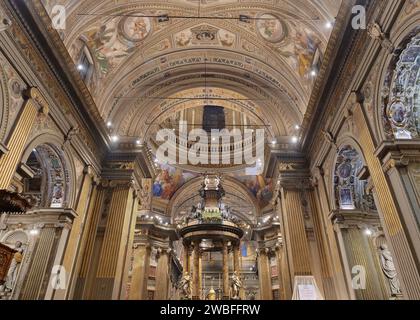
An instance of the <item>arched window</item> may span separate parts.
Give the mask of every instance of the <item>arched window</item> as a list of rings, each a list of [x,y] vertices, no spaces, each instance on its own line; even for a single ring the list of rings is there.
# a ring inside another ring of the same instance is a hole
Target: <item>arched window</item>
[[[416,34],[411,40],[407,46],[402,52],[396,64],[388,72],[383,91],[383,108],[385,123],[385,130],[388,136],[393,136],[397,139],[408,139],[419,138],[420,130],[420,38],[420,34]]]

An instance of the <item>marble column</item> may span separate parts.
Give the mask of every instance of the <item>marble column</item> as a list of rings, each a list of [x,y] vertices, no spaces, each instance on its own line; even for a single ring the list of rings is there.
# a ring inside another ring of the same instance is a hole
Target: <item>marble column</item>
[[[328,245],[325,240],[326,235],[322,223],[322,219],[320,216],[320,212],[321,212],[319,204],[317,200],[315,191],[316,190],[312,189],[307,191],[309,202],[309,206],[311,211],[311,215],[316,244],[319,258],[318,262],[320,266],[320,271],[321,283],[319,283],[320,289],[322,289],[325,299],[330,300],[336,300],[337,297],[334,286],[334,279],[332,269],[332,265],[330,256],[328,255],[327,246]]]
[[[202,250],[199,250],[199,285],[198,283],[199,291],[199,295],[200,299],[202,299],[203,287],[203,271],[202,273],[203,268],[202,257],[203,259],[203,254]]]
[[[184,249],[183,254],[183,273],[188,272],[186,273],[190,273],[190,260],[189,245],[184,243],[183,246]]]
[[[270,272],[269,249],[265,248],[258,249],[258,274],[260,286],[260,300],[273,300],[272,289]]]
[[[154,300],[168,300],[169,276],[170,252],[170,250],[165,248],[158,248],[158,257],[156,275],[156,280]]]
[[[62,300],[67,298],[76,281],[76,275],[74,275],[77,265],[76,265],[82,242],[83,228],[86,224],[86,215],[91,198],[96,196],[94,177],[94,175],[90,167],[86,167],[77,199],[76,211],[77,215],[74,219],[66,247],[62,264],[66,271],[68,280],[68,284],[65,289],[59,289],[54,292],[54,300]]]
[[[6,145],[7,152],[0,157],[0,189],[8,189],[14,174],[21,158],[30,133],[37,116],[38,112],[42,112],[46,117],[48,113],[48,107],[46,101],[41,95],[38,89],[32,88],[25,93],[27,99],[23,106],[20,114],[13,130],[7,140],[7,147]]]
[[[233,266],[235,273],[236,271],[239,277],[240,275],[240,270],[239,259],[240,244],[239,242],[235,244],[234,243],[233,250]]]
[[[406,231],[408,226],[403,219],[403,214],[389,185],[382,165],[376,154],[376,149],[362,107],[359,103],[354,103],[352,107],[353,119],[354,120],[356,137],[362,149],[365,160],[370,172],[373,184],[375,188],[378,201],[377,205],[380,215],[389,248],[394,258],[394,262],[397,272],[400,276],[401,287],[404,297],[408,299],[420,300],[420,273],[419,264],[420,258],[413,249],[415,242]]]
[[[194,300],[198,300],[199,298],[199,291],[200,293],[199,282],[200,275],[199,268],[199,241],[194,241],[193,244],[193,264],[192,291],[192,299]]]
[[[287,186],[283,186],[281,189],[281,201],[283,206],[282,211],[282,218],[285,233],[284,240],[286,244],[291,276],[291,281],[293,284],[295,276],[301,276],[312,275],[310,261],[309,247],[305,228],[304,215],[302,207],[301,190],[296,189],[297,184],[301,181],[297,178],[287,182]]]
[[[73,295],[73,299],[89,299],[95,274],[95,270],[93,261],[95,242],[96,237],[101,214],[103,207],[105,195],[105,187],[101,184],[97,184],[94,189],[91,198],[91,203],[87,213],[87,217],[81,241],[81,247],[78,256],[78,262],[76,267],[77,277]]]
[[[35,249],[32,255],[32,259],[21,290],[19,299],[24,300],[34,300],[45,299],[49,290],[68,285],[65,281],[66,272],[62,268],[58,269],[54,268],[55,265],[60,265],[59,261],[61,261],[65,245],[67,241],[72,222],[75,216],[75,211],[68,209],[44,209],[37,212],[40,220],[47,221],[39,223],[40,231]],[[64,271],[64,277],[58,275]],[[47,299],[51,298],[50,292]]]
[[[277,266],[278,279],[279,287],[279,300],[291,300],[292,296],[292,289],[290,283],[290,278],[287,274],[287,270],[286,263],[287,265],[283,244],[280,243],[275,246],[275,251]]]
[[[129,298],[131,300],[148,300],[148,295],[147,288],[149,275],[150,265],[150,259],[151,249],[150,245],[144,243],[140,244],[136,243],[133,246],[133,262],[131,276],[131,282]]]
[[[223,242],[222,255],[223,259],[222,260],[223,283],[223,299],[227,301],[230,297],[229,288],[229,265],[228,248],[228,244],[227,242]]]
[[[94,299],[104,300],[113,299],[118,299],[121,293],[123,272],[126,260],[127,250],[127,245],[126,241],[130,228],[130,224],[132,220],[133,210],[133,191],[132,184],[128,182],[117,183],[116,181],[111,181],[110,186],[112,189],[112,194],[108,212],[104,235],[98,262],[98,266],[92,292]]]
[[[346,273],[349,288],[353,291],[351,295],[352,299],[365,300],[381,300],[386,299],[381,286],[381,270],[375,266],[376,253],[371,250],[370,238],[365,232],[366,226],[362,221],[362,215],[355,212],[347,212],[338,217],[338,213],[334,218],[340,244],[342,248],[342,259],[346,266]],[[360,281],[358,280],[360,275]]]
[[[323,231],[323,235],[324,245],[326,249],[326,256],[330,264],[330,269],[333,275],[334,281],[334,289],[337,299],[342,300],[347,300],[350,298],[348,289],[346,285],[345,271],[343,270],[342,263],[340,256],[340,252],[337,241],[333,225],[329,217],[331,210],[331,206],[328,195],[324,170],[319,166],[316,171],[315,176],[317,183],[314,191],[319,204],[319,210],[317,213],[317,217],[319,217],[321,228]]]

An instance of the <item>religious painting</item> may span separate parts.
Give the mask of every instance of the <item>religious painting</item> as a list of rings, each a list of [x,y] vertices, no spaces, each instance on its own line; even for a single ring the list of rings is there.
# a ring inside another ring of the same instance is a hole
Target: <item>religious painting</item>
[[[246,175],[242,172],[237,172],[231,176],[233,176],[246,186],[249,191],[256,199],[259,204],[260,208],[266,207],[270,202],[273,196],[273,182],[271,178],[265,178],[261,175]]]
[[[120,64],[123,59],[126,58],[134,46],[133,44],[125,44],[120,41],[118,35],[117,19],[113,19],[103,24],[88,31],[83,37],[87,39],[86,43],[90,50],[93,54],[99,68],[101,74],[105,75],[112,71],[116,66]]]
[[[177,46],[184,47],[190,44],[190,43],[192,39],[192,32],[189,30],[185,30],[175,35],[175,42]]]
[[[357,173],[363,166],[362,161],[357,151],[350,146],[345,146],[340,151],[337,157],[334,180],[336,201],[337,201],[337,205],[340,209],[349,210],[362,207],[362,198],[355,196],[356,192],[356,188],[363,190],[363,182],[357,179]]]
[[[154,182],[152,188],[154,197],[158,197],[165,200],[170,200],[176,191],[184,184],[193,178],[197,176],[197,174],[190,172],[184,171],[181,169],[168,165],[162,164],[160,167],[160,171]]]
[[[279,42],[285,38],[286,32],[286,27],[284,23],[282,23],[280,19],[275,16],[271,14],[265,13],[258,17],[256,21],[256,27],[260,35],[266,40],[272,42]]]
[[[296,30],[296,34],[294,40],[294,52],[296,57],[297,63],[298,72],[301,77],[308,77],[309,73],[313,70],[319,70],[322,56],[320,48],[320,40],[314,35],[310,32],[304,29]]]
[[[123,36],[127,39],[133,42],[138,42],[144,40],[149,34],[151,30],[151,22],[149,18],[140,16],[136,16],[132,17],[128,17],[120,22],[120,27],[122,31]]]
[[[340,207],[343,209],[354,209],[353,201],[352,192],[351,188],[340,188]]]
[[[395,126],[404,126],[405,123],[407,119],[407,110],[404,104],[399,100],[393,102],[390,106],[388,110],[388,115],[392,122]]]

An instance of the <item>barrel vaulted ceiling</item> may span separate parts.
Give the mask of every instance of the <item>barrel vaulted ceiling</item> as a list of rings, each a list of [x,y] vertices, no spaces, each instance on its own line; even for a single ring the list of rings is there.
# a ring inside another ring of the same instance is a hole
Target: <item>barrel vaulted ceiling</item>
[[[94,66],[94,73],[87,84],[93,98],[104,121],[112,123],[118,135],[130,137],[144,137],[151,133],[150,125],[164,122],[165,118],[179,111],[207,104],[216,104],[245,115],[253,122],[268,126],[271,136],[283,136],[292,135],[295,125],[301,124],[315,80],[314,73],[321,63],[331,31],[326,24],[335,20],[341,1],[335,0],[279,0],[257,1],[235,0],[174,0],[158,1],[100,0],[42,0],[48,13],[57,4],[65,5],[67,14],[66,27],[61,33],[64,42],[76,66],[82,50],[88,50]],[[166,14],[170,19],[158,19]],[[249,20],[237,18],[245,15]]]

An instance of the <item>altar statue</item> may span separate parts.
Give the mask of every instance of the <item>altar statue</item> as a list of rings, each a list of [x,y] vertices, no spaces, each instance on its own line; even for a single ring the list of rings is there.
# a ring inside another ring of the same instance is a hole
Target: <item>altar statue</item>
[[[189,299],[191,296],[191,278],[188,272],[184,272],[184,273],[182,277],[179,282],[178,287],[181,291],[182,289],[182,295],[184,299]]]
[[[232,286],[231,284],[232,290],[232,299],[237,300],[241,299],[240,298],[240,290],[242,287],[242,282],[239,277],[237,271],[234,271],[234,272],[232,276]]]
[[[391,292],[393,296],[402,294],[401,293],[400,284],[397,275],[396,269],[394,265],[392,256],[386,244],[382,244],[380,247],[381,251],[381,266],[384,273],[388,280],[390,286]]]

